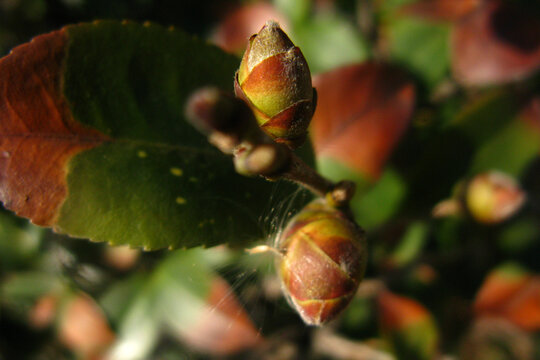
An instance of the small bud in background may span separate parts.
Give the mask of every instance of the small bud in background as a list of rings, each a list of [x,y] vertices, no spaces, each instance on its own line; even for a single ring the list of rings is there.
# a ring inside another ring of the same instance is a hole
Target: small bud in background
[[[235,156],[234,161],[236,171],[242,175],[251,176],[259,175],[268,176],[282,171],[290,162],[289,152],[284,149],[282,144],[271,143],[269,144],[260,144],[250,149],[241,149]]]
[[[487,224],[493,224],[501,222],[511,217],[521,208],[525,201],[526,197],[524,192],[513,178],[501,172],[492,171],[487,173],[483,173],[476,176],[469,182],[466,189],[465,198],[466,208],[473,218],[479,222]]]
[[[243,141],[250,137],[250,133],[256,133],[260,130],[256,127],[256,122],[250,109],[246,106],[244,102],[217,88],[213,87],[206,87],[195,91],[188,100],[186,104],[186,116],[189,122],[200,131],[209,136],[212,143],[225,153],[232,153],[234,148]]]
[[[438,203],[432,210],[432,216],[440,218],[448,216],[468,214],[475,220],[480,223],[487,224],[496,224],[507,220],[520,210],[526,199],[526,195],[517,182],[510,176],[498,171],[492,171],[478,174],[468,181],[462,181],[457,185],[452,197]]]
[[[235,169],[240,174],[247,176],[255,176],[260,175],[269,177],[286,170],[291,162],[291,151],[283,144],[276,143],[268,134],[261,130],[254,116],[252,111],[244,101],[213,87],[207,87],[195,91],[187,101],[185,113],[188,121],[200,131],[208,136],[208,141],[223,152],[234,156]]]
[[[235,79],[235,92],[237,96],[247,102],[254,113],[261,128],[279,142],[283,142],[292,147],[300,145],[305,139],[307,129],[315,108],[314,94],[309,67],[300,49],[293,44],[276,22],[268,21],[258,34],[251,36]]]
[[[288,225],[281,234],[278,245],[279,251],[283,254],[278,263],[278,273],[281,278],[284,292],[290,304],[294,307],[305,322],[310,325],[321,325],[335,318],[349,303],[355,294],[364,275],[367,254],[365,237],[362,230],[342,212],[328,205],[325,201],[318,199],[307,205],[301,212],[291,219]]]

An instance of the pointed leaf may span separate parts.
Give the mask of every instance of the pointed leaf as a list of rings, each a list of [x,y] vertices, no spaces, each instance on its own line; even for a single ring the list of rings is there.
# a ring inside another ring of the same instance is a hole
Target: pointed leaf
[[[11,54],[0,60],[0,162],[0,199],[6,207],[40,225],[53,226],[56,230],[74,236],[152,249],[164,247],[183,247],[245,241],[258,235],[257,213],[270,194],[272,186],[258,179],[243,178],[235,173],[231,161],[208,144],[207,140],[183,120],[184,102],[191,92],[199,87],[210,84],[231,89],[233,76],[238,60],[205,43],[176,30],[149,24],[142,25],[126,22],[102,21],[89,24],[73,25],[40,37],[13,50]]]

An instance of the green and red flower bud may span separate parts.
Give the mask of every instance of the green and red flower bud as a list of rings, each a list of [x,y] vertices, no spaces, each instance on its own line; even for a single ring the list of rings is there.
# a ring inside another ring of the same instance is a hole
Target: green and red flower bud
[[[442,201],[435,206],[432,213],[434,217],[440,217],[466,214],[473,218],[477,222],[485,224],[495,224],[500,223],[510,218],[518,212],[526,201],[526,194],[514,178],[504,173],[497,171],[490,171],[478,174],[467,181],[461,181],[457,186],[451,198]]]
[[[465,201],[466,207],[471,216],[479,222],[487,224],[493,224],[501,222],[513,216],[523,205],[526,197],[524,192],[513,178],[501,172],[493,171],[476,175],[467,185],[465,196]]]
[[[300,213],[293,217],[280,236],[278,246],[280,251],[283,255],[278,262],[278,272],[281,279],[284,292],[290,304],[294,307],[305,322],[310,325],[321,325],[335,318],[349,303],[355,294],[364,275],[367,254],[365,237],[363,231],[343,212],[330,206],[323,199],[318,199],[307,205]]]
[[[237,96],[247,102],[254,113],[261,128],[277,141],[285,143],[292,147],[300,145],[305,139],[308,126],[315,109],[314,92],[312,85],[309,67],[300,49],[296,47],[275,21],[268,21],[258,34],[251,36],[235,79],[235,92]]]

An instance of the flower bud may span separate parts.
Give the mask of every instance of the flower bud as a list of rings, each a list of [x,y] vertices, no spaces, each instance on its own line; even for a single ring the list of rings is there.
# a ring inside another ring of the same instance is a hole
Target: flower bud
[[[492,171],[480,174],[471,179],[466,188],[465,199],[466,207],[473,218],[479,222],[487,224],[493,224],[501,222],[511,217],[520,209],[524,202],[526,197],[524,192],[513,178],[501,172]]]
[[[258,34],[251,36],[235,79],[235,92],[237,96],[247,102],[253,111],[262,129],[279,142],[283,142],[292,147],[300,145],[305,138],[307,129],[315,108],[311,76],[308,65],[300,49],[293,44],[276,22],[268,21]]]
[[[321,325],[336,317],[350,302],[357,290],[364,273],[366,264],[366,243],[363,231],[341,211],[328,205],[324,200],[318,199],[307,205],[300,213],[293,217],[281,235],[278,244],[279,250],[283,255],[278,262],[278,272],[282,282],[282,287],[289,302],[298,312],[304,321],[310,325]]]

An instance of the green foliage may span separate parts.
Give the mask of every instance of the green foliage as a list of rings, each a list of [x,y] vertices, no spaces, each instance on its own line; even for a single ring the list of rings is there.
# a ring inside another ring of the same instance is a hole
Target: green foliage
[[[432,23],[416,19],[406,18],[398,18],[390,21],[386,30],[390,47],[389,51],[392,58],[397,62],[402,64],[421,79],[428,87],[434,87],[449,74],[450,58],[449,46],[450,30],[449,25]]]

